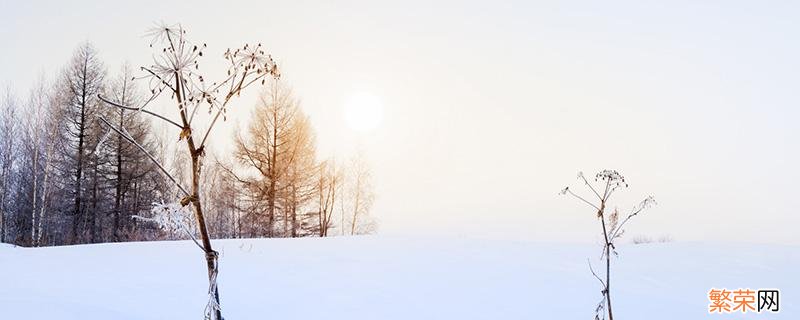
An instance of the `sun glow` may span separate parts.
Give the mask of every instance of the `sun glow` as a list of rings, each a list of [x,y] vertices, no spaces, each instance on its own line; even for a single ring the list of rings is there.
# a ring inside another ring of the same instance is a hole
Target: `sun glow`
[[[353,130],[359,132],[369,132],[374,130],[380,126],[383,116],[383,106],[380,98],[372,94],[364,92],[360,92],[352,95],[345,103],[343,113],[344,119],[348,127]]]

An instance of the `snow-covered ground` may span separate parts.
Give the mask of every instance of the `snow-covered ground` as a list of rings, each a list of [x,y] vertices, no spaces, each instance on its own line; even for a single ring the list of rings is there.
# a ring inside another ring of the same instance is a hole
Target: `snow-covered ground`
[[[600,289],[588,270],[586,258],[598,259],[599,247],[590,245],[447,239],[415,239],[372,237],[357,238],[225,240],[213,241],[221,253],[220,290],[225,319],[242,319],[591,319]],[[32,249],[0,245],[0,319],[201,319],[206,300],[206,272],[202,254],[190,241],[111,244]],[[624,245],[612,271],[615,315],[620,319],[800,319],[800,246],[677,243]],[[732,314],[708,316],[707,292],[711,287],[742,288],[777,288],[781,290],[781,312],[777,314]]]

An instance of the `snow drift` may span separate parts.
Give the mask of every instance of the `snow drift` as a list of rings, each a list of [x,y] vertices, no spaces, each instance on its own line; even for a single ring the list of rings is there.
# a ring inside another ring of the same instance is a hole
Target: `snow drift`
[[[601,289],[588,270],[587,257],[598,266],[600,247],[591,245],[452,239],[416,239],[373,237],[333,238],[218,240],[213,243],[221,255],[219,284],[224,318],[231,319],[591,319]],[[3,319],[202,319],[208,281],[202,255],[191,241],[167,242],[128,243],[39,248],[0,246],[0,308]],[[622,246],[612,271],[615,316],[621,319],[707,319],[707,292],[711,287],[742,288],[777,288],[781,290],[781,311],[777,314],[739,313],[713,316],[719,319],[800,319],[800,246],[696,243],[665,243]]]

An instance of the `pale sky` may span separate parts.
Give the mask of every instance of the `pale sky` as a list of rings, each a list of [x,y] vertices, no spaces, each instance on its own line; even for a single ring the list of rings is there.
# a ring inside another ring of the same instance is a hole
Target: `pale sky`
[[[800,244],[798,203],[800,136],[800,6],[791,2],[675,1],[660,3],[646,1],[584,2],[547,1],[483,2],[273,1],[230,2],[112,1],[4,1],[0,9],[0,85],[11,85],[21,97],[38,75],[59,72],[80,42],[91,41],[113,74],[125,60],[136,66],[150,63],[149,42],[142,36],[155,22],[182,23],[192,40],[210,45],[200,65],[220,75],[221,55],[226,48],[261,42],[277,59],[315,126],[321,155],[346,156],[360,145],[372,165],[377,197],[373,213],[379,219],[381,235],[439,235],[553,241],[593,241],[600,232],[591,210],[557,193],[566,185],[578,188],[577,171],[592,175],[600,169],[617,169],[627,177],[632,187],[619,194],[618,203],[625,211],[646,195],[655,195],[659,205],[629,224],[628,241],[633,235],[670,236],[676,240],[740,241]],[[343,116],[344,102],[363,92],[379,98],[383,105],[383,122],[373,131],[358,134],[348,127]],[[245,125],[255,99],[246,95],[231,111],[232,116],[219,131],[215,143],[225,146],[235,125]]]

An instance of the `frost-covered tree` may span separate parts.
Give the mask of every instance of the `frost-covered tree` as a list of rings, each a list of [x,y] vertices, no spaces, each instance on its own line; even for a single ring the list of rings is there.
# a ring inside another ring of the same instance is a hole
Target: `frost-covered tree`
[[[106,141],[105,151],[108,155],[108,163],[103,170],[103,174],[109,181],[113,194],[107,196],[113,200],[110,223],[106,223],[109,235],[107,237],[114,241],[120,241],[132,239],[137,237],[135,229],[136,221],[129,218],[132,216],[141,215],[148,210],[153,199],[163,199],[165,190],[163,177],[151,160],[134,145],[125,140],[120,134]],[[159,142],[153,132],[150,124],[142,113],[122,108],[116,108],[105,114],[108,120],[113,123],[119,128],[125,128],[129,135],[151,154],[157,154]],[[128,106],[141,104],[141,93],[133,80],[133,72],[126,63],[121,69],[117,77],[110,81],[107,92],[109,98]]]
[[[375,196],[372,187],[372,177],[370,169],[363,152],[357,152],[352,158],[345,171],[343,184],[344,194],[341,201],[343,218],[343,222],[342,229],[351,235],[360,234],[368,234],[375,231],[376,225],[372,218],[369,215]],[[345,221],[349,222],[345,225]]]
[[[242,203],[243,193],[239,190],[240,184],[230,172],[231,165],[227,164],[223,165],[218,159],[203,173],[203,185],[210,200],[208,204],[210,216],[209,217],[210,224],[215,227],[211,232],[213,238],[238,238],[242,236],[242,223],[243,207]]]
[[[10,89],[7,89],[0,105],[0,243],[5,243],[7,240],[7,219],[10,215],[9,210],[13,193],[14,185],[14,170],[18,156],[16,138],[19,128],[17,124],[18,118],[18,104],[17,100]]]
[[[224,116],[232,101],[253,84],[264,84],[268,78],[279,78],[278,68],[271,56],[264,51],[261,45],[246,45],[239,49],[226,51],[223,55],[228,65],[227,76],[215,82],[200,71],[199,59],[206,48],[206,44],[198,45],[186,39],[186,32],[181,25],[162,25],[152,29],[148,34],[152,39],[150,46],[154,48],[154,64],[141,68],[145,75],[139,78],[148,84],[151,95],[137,106],[129,106],[105,97],[100,98],[110,106],[141,112],[159,118],[178,130],[178,141],[182,142],[189,157],[191,176],[191,184],[187,189],[167,171],[157,158],[132,137],[125,127],[121,127],[102,116],[100,120],[122,137],[132,143],[158,166],[178,188],[183,196],[180,200],[180,208],[191,206],[200,240],[197,244],[205,254],[209,283],[209,302],[205,311],[208,318],[218,320],[222,319],[216,282],[218,253],[212,248],[206,222],[200,184],[206,145],[216,122]],[[173,104],[172,109],[153,111],[151,102],[160,97],[168,98]],[[212,115],[204,126],[201,121],[203,110]],[[181,120],[176,122],[161,114],[173,114]]]
[[[45,243],[45,231],[61,220],[54,205],[63,202],[55,169],[58,158],[57,150],[60,145],[59,105],[60,101],[56,91],[52,90],[51,84],[42,75],[32,87],[27,99],[20,103],[12,98],[7,98],[6,107],[7,112],[2,118],[3,133],[0,138],[3,147],[0,151],[1,168],[0,175],[0,207],[3,213],[3,241],[28,246],[39,246]]]
[[[27,108],[29,112],[26,117],[25,144],[29,157],[27,162],[30,166],[31,192],[31,205],[30,210],[31,220],[29,245],[34,246],[40,246],[42,238],[44,221],[53,187],[53,181],[55,154],[58,136],[57,121],[60,116],[58,109],[51,107],[56,103],[54,94],[49,92],[43,79],[32,89]]]
[[[615,191],[629,187],[624,177],[615,170],[604,170],[595,175],[595,182],[598,186],[592,185],[580,171],[577,177],[592,194],[588,197],[584,197],[575,193],[570,187],[565,187],[559,194],[572,196],[595,210],[596,217],[600,222],[602,228],[603,244],[603,249],[601,257],[605,260],[605,272],[602,278],[593,269],[590,261],[589,266],[592,275],[601,283],[603,297],[595,309],[595,319],[603,318],[607,315],[609,320],[613,320],[611,293],[610,288],[611,254],[617,255],[615,241],[623,235],[624,231],[623,226],[633,217],[655,204],[654,198],[649,196],[633,207],[629,214],[621,222],[619,212],[616,208],[609,214],[607,213],[610,199]]]

